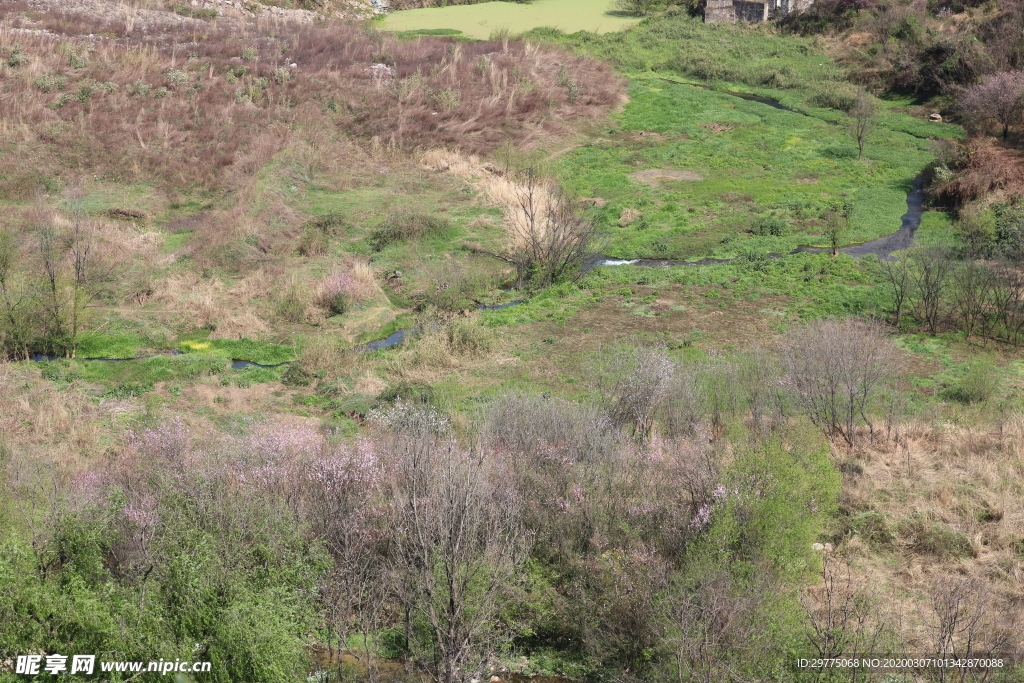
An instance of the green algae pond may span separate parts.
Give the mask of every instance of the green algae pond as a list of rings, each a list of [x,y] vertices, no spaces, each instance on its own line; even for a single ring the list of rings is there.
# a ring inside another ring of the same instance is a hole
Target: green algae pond
[[[399,32],[450,29],[472,38],[487,39],[495,32],[506,30],[514,35],[539,27],[553,27],[568,33],[582,31],[605,33],[623,30],[639,22],[638,18],[618,15],[614,10],[615,0],[536,0],[531,3],[497,2],[406,10],[391,13],[384,19],[382,29]]]

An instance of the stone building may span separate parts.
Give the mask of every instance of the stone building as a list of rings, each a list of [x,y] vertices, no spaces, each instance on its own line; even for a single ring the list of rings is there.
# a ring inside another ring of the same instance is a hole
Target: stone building
[[[774,17],[785,16],[804,9],[813,4],[814,0],[765,0],[761,2],[746,0],[706,0],[704,8],[704,16],[705,22],[762,22]]]

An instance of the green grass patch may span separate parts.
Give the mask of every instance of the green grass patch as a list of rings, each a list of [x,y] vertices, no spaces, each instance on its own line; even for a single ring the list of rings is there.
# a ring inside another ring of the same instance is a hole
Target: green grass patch
[[[199,377],[219,374],[229,367],[227,357],[204,355],[161,356],[135,361],[56,360],[40,364],[43,377],[58,384],[65,384],[75,381],[81,381],[106,385],[101,392],[102,396],[112,398],[129,398],[150,391],[159,382],[175,381],[179,382],[191,380]]]
[[[169,234],[165,237],[162,249],[162,253],[170,253],[176,251],[181,248],[191,240],[195,233],[194,231],[184,231],[179,233]]]
[[[849,206],[851,227],[842,238],[844,243],[864,242],[895,232],[906,209],[906,198],[914,178],[932,158],[927,142],[906,134],[881,129],[867,147],[864,160],[858,160],[855,147],[845,128],[829,125],[821,120],[705,89],[650,79],[632,85],[632,99],[611,129],[600,138],[564,156],[557,170],[564,183],[583,196],[601,196],[608,204],[590,211],[606,233],[609,256],[624,258],[731,258],[751,248],[785,254],[800,246],[826,246],[821,217],[827,210]],[[785,236],[755,236],[751,232],[757,218],[771,214],[790,225]],[[640,217],[622,225],[623,212],[627,209]]]
[[[270,383],[281,381],[282,369],[278,368],[264,368],[249,366],[239,371],[235,381],[236,385],[242,388],[248,387],[253,384]]]
[[[923,247],[953,247],[958,245],[959,241],[952,225],[952,218],[946,212],[929,211],[922,214],[921,223],[914,237],[915,245]]]
[[[408,313],[399,315],[392,321],[377,330],[367,331],[360,334],[357,341],[359,344],[386,338],[399,330],[411,328],[415,325],[415,319],[414,315]]]
[[[640,293],[643,286],[656,292],[673,285],[683,285],[702,292],[701,299],[712,305],[728,306],[731,301],[756,302],[767,297],[784,297],[781,310],[774,314],[781,319],[795,317],[806,319],[850,315],[881,310],[884,298],[868,268],[845,254],[833,259],[826,254],[797,254],[780,259],[754,260],[740,263],[704,266],[681,266],[662,268],[624,265],[597,267],[577,283],[553,287],[516,306],[496,311],[484,311],[481,316],[483,324],[491,326],[513,326],[545,321],[566,322],[580,311],[608,301],[617,301],[633,315],[650,315],[649,305],[658,297]]]
[[[185,354],[198,353],[208,354],[256,363],[263,365],[275,365],[296,360],[293,348],[286,346],[247,339],[238,340],[216,339],[179,341],[177,348]]]
[[[139,354],[139,349],[146,344],[139,335],[131,333],[123,334],[93,334],[83,335],[79,338],[76,356],[83,359],[98,358],[125,359],[136,358]]]

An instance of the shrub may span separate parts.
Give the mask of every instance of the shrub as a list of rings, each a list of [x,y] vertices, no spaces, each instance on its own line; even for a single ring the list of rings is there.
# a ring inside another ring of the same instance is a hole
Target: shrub
[[[832,437],[841,437],[851,446],[855,443],[857,426],[860,421],[868,422],[868,411],[879,392],[897,369],[900,358],[894,346],[877,324],[847,318],[842,320],[823,320],[808,324],[791,332],[782,349],[783,361],[801,404],[810,420]]]
[[[28,56],[23,53],[21,44],[17,42],[11,50],[6,60],[7,66],[11,68],[17,68],[27,63],[29,60]]]
[[[174,7],[173,10],[176,14],[196,19],[209,20],[215,19],[218,15],[217,10],[212,8],[195,7],[187,4],[182,4]]]
[[[953,387],[943,392],[946,398],[966,404],[982,403],[988,400],[998,391],[1001,381],[999,369],[990,361],[975,361],[968,366],[962,380]]]
[[[896,539],[896,534],[886,516],[876,511],[866,511],[841,519],[839,531],[836,535],[837,542],[847,536],[857,535],[873,549],[878,550],[892,547]]]
[[[855,87],[849,84],[832,81],[824,81],[813,89],[812,93],[808,99],[808,103],[818,107],[835,109],[847,112],[854,104],[857,96],[857,91]]]
[[[404,212],[390,214],[371,235],[369,239],[372,249],[378,252],[390,244],[405,241],[439,233],[449,228],[449,224],[447,220],[425,214]]]
[[[406,403],[421,404],[429,404],[434,403],[436,396],[434,388],[428,384],[403,380],[388,386],[378,397],[378,403],[393,403],[400,400]]]
[[[974,550],[970,541],[965,535],[941,523],[927,520],[919,515],[915,515],[900,524],[899,530],[901,535],[907,538],[911,548],[914,552],[931,555],[941,560],[950,559],[960,559],[974,556]]]
[[[297,248],[298,253],[303,256],[312,257],[320,256],[328,252],[330,244],[330,238],[340,235],[349,225],[342,213],[331,213],[325,215],[312,218],[303,225],[303,230]]]
[[[330,213],[321,216],[317,216],[309,220],[304,224],[304,228],[317,230],[327,235],[334,236],[339,236],[347,228],[351,227],[344,214],[340,213]]]
[[[762,215],[754,218],[751,225],[751,230],[755,235],[762,236],[783,236],[786,234],[788,225],[785,220],[777,216],[771,215]]]
[[[49,73],[40,76],[33,80],[33,84],[41,91],[45,93],[56,91],[63,90],[67,82],[67,77],[59,74]]]
[[[323,282],[320,297],[320,305],[332,313],[338,315],[344,314],[348,310],[352,285],[352,279],[349,274],[334,270]]]
[[[292,279],[284,289],[277,300],[277,315],[288,322],[299,323],[305,321],[308,298],[307,292],[297,280]]]
[[[458,356],[477,356],[482,355],[492,350],[496,343],[496,334],[492,328],[486,327],[473,320],[462,318],[447,325],[444,330],[448,346],[452,354]]]
[[[187,84],[190,78],[190,74],[186,71],[172,68],[173,69],[168,70],[165,75],[168,85],[172,87],[178,87]]]
[[[301,255],[307,257],[315,257],[324,255],[327,251],[329,246],[329,240],[327,235],[320,230],[307,228],[301,235],[297,248],[297,252]]]
[[[302,368],[300,364],[290,364],[281,377],[281,382],[287,386],[307,386],[311,385],[315,377],[312,373]]]
[[[669,0],[617,0],[615,6],[618,11],[633,16],[646,16],[665,9],[670,4]]]

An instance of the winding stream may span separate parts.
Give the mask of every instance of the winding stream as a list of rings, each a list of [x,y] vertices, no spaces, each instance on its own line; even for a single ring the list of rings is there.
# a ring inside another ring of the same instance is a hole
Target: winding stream
[[[895,233],[867,242],[850,244],[839,248],[840,252],[847,254],[857,259],[869,254],[873,254],[886,261],[897,260],[892,253],[914,247],[913,237],[920,224],[924,204],[923,179],[920,175],[913,182],[913,188],[907,197],[907,211],[901,218],[901,226]],[[649,267],[695,266],[715,265],[733,262],[736,258],[726,259],[707,258],[695,261],[646,259],[617,259],[599,255],[590,259],[583,267],[587,271],[597,266],[635,265]],[[830,248],[806,247],[802,246],[789,253],[820,253],[830,251]],[[783,254],[771,253],[768,258],[782,258]]]

